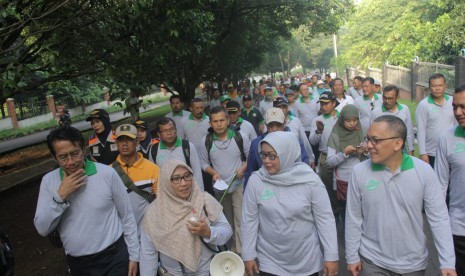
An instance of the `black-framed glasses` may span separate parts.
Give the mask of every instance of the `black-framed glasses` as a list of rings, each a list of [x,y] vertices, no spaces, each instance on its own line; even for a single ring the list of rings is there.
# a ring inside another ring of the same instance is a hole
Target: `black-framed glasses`
[[[192,181],[193,177],[193,174],[189,172],[181,176],[175,176],[170,179],[173,184],[177,184],[181,183],[182,180],[186,181],[184,182]]]
[[[370,141],[373,145],[377,145],[380,142],[387,140],[395,139],[399,139],[401,137],[396,137],[380,138],[366,136],[364,139],[366,144],[368,144]]]
[[[272,161],[274,161],[277,157],[278,159],[278,155],[270,153],[268,153],[261,151],[259,154],[260,158],[263,160],[265,160],[267,158]]]
[[[67,162],[70,159],[74,161],[78,161],[82,156],[83,152],[82,150],[78,150],[65,154],[57,156],[56,157],[57,161],[63,164]]]

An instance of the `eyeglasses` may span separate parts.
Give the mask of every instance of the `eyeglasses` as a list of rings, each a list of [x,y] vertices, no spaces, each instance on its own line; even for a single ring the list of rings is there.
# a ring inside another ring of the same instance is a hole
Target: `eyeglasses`
[[[70,159],[73,161],[77,161],[82,157],[82,153],[83,153],[81,150],[78,150],[65,154],[57,156],[56,157],[57,161],[61,163],[65,163]]]
[[[386,101],[395,101],[396,99],[397,98],[391,97],[384,97],[383,95],[383,100]]]
[[[260,158],[263,160],[265,160],[267,158],[272,161],[274,161],[277,157],[278,159],[278,155],[270,153],[267,153],[262,151],[262,152],[259,153]]]
[[[368,144],[370,142],[373,144],[371,145],[376,145],[380,142],[387,140],[394,139],[398,139],[401,137],[395,137],[383,138],[379,138],[366,136],[364,139],[366,144]]]
[[[159,132],[162,133],[172,133],[176,131],[176,128],[172,127],[173,128],[165,129],[160,129]]]
[[[187,173],[183,175],[185,176],[175,176],[170,179],[173,184],[180,184],[182,179],[183,180],[186,182],[191,181],[192,181],[193,177],[193,174],[191,173]]]

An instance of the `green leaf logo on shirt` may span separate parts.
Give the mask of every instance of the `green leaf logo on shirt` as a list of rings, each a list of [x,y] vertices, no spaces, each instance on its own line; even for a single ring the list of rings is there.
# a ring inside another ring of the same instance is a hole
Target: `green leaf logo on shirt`
[[[369,180],[367,184],[365,184],[366,189],[369,191],[371,191],[377,189],[381,183],[381,181],[380,180],[376,180],[373,179]]]
[[[430,108],[430,111],[433,113],[435,113],[439,110],[435,107],[431,107],[433,108]]]
[[[272,198],[272,197],[276,195],[275,194],[272,190],[268,189],[264,189],[260,197],[261,200],[268,200]]]
[[[455,144],[454,152],[457,153],[464,152],[465,150],[465,144],[461,142]]]

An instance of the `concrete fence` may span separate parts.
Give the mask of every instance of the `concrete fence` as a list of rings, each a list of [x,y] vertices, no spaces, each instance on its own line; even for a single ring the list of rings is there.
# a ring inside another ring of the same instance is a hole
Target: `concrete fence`
[[[346,68],[347,85],[352,86],[352,81],[355,76],[367,77],[371,77],[380,81],[383,87],[390,84],[398,86],[401,90],[400,97],[406,100],[418,101],[429,95],[428,80],[431,75],[435,73],[440,73],[444,75],[446,79],[447,87],[446,93],[453,94],[456,85],[460,84],[465,82],[465,56],[458,56],[454,65],[449,65],[437,63],[412,61],[410,68],[406,68],[399,66],[391,65],[387,63],[383,65],[381,69],[368,67],[364,70],[359,67],[352,67]]]

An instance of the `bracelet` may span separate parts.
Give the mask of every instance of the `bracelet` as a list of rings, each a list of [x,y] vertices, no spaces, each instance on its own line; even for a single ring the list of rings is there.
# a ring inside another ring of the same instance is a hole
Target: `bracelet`
[[[64,204],[68,205],[69,203],[69,202],[65,200],[61,202],[55,199],[54,195],[52,198],[55,203],[60,204]]]

